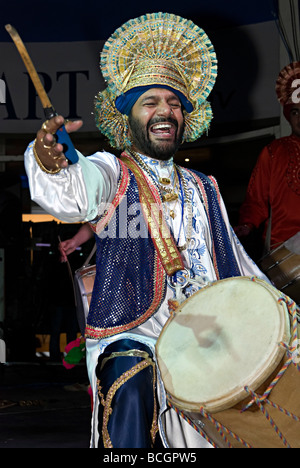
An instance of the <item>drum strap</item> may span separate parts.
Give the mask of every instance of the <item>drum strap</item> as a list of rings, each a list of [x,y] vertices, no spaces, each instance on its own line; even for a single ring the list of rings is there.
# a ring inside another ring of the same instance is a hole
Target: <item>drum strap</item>
[[[95,243],[90,253],[83,264],[81,268],[81,269],[89,265],[90,261],[91,260],[93,256],[96,251],[96,243]]]

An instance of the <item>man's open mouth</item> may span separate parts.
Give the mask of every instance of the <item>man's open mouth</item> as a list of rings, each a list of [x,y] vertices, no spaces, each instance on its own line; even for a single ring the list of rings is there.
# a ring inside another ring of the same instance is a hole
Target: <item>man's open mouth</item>
[[[158,122],[160,123],[156,123],[150,126],[150,132],[156,135],[163,136],[172,136],[174,135],[176,131],[176,126],[175,128],[174,124],[167,122]]]

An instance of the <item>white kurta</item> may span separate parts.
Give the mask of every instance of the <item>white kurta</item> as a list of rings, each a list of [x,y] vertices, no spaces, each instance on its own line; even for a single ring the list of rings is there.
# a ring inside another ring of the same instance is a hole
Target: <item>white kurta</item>
[[[188,172],[183,171],[192,204],[192,218],[183,201],[183,191],[178,200],[164,204],[166,220],[179,246],[183,246],[187,241],[186,236],[188,231],[191,239],[186,250],[181,251],[186,271],[193,279],[184,290],[174,287],[168,282],[165,300],[157,312],[146,322],[128,333],[124,333],[102,340],[87,340],[87,362],[90,381],[93,389],[96,389],[96,379],[95,370],[99,356],[108,344],[119,339],[128,338],[135,339],[148,345],[155,355],[155,344],[169,316],[168,300],[177,297],[180,301],[194,293],[206,284],[217,280],[212,260],[212,242],[208,221],[203,204],[196,189],[192,178]],[[120,169],[118,159],[109,153],[102,152],[86,158],[79,154],[79,163],[71,166],[57,174],[51,175],[41,171],[36,162],[30,146],[25,153],[25,166],[28,177],[32,199],[49,213],[62,220],[69,223],[91,221],[101,214],[112,201],[116,192]],[[204,438],[173,410],[167,407],[163,385],[159,377],[158,394],[160,406],[160,416],[159,421],[160,433],[165,447],[176,448],[184,448],[211,447]],[[224,204],[221,199],[221,209],[236,259],[242,275],[247,276],[256,276],[267,279],[248,256],[232,230]],[[174,171],[173,160],[159,161],[143,156],[141,156],[151,171],[151,178],[167,177],[174,181]],[[98,399],[95,391],[91,446],[97,446],[98,435],[97,424]]]

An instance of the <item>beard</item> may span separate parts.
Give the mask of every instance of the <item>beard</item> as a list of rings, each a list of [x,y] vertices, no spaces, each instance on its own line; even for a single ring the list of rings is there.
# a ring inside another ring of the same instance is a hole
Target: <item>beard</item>
[[[178,135],[178,121],[170,117],[168,118],[154,118],[149,121],[146,128],[141,124],[139,120],[135,118],[130,114],[129,117],[129,125],[131,132],[131,141],[135,148],[140,152],[152,158],[160,160],[168,160],[176,153],[182,141],[184,127],[183,125]],[[154,142],[149,139],[149,132],[150,126],[162,122],[168,122],[174,125],[176,129],[176,137],[173,142],[168,141]]]

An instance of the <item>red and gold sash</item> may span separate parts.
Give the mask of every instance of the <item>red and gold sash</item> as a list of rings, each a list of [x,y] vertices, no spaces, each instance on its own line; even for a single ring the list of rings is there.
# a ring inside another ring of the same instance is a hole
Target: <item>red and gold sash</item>
[[[134,159],[125,153],[122,153],[121,160],[134,174],[138,185],[140,200],[144,216],[148,226],[148,229],[159,257],[167,274],[171,276],[177,271],[184,269],[184,266],[182,258],[167,224],[164,218],[162,204],[157,188],[148,181],[143,171],[138,165]]]

